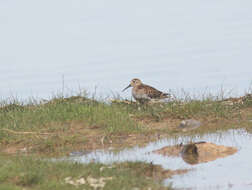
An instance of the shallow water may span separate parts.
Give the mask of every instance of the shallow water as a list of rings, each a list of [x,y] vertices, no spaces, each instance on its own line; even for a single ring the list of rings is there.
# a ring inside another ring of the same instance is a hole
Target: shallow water
[[[71,1],[63,0],[48,1],[16,0],[9,1],[4,0],[0,2],[0,72],[0,97],[6,98],[11,96],[25,98],[32,96],[39,98],[47,98],[56,92],[67,94],[80,89],[86,89],[92,93],[97,85],[97,94],[102,96],[111,95],[111,91],[116,92],[125,97],[130,97],[130,91],[121,94],[121,91],[133,77],[140,77],[144,82],[164,91],[171,89],[175,91],[182,88],[194,93],[203,92],[208,88],[210,92],[219,92],[222,84],[227,89],[233,89],[234,94],[243,94],[251,82],[252,56],[252,13],[251,9],[252,1],[218,0],[204,1],[194,0],[168,1],[162,0],[158,1],[142,0],[137,1],[129,0],[124,2],[113,0],[75,0]]]
[[[250,190],[252,187],[252,179],[251,175],[252,167],[251,162],[252,148],[251,150],[252,142],[252,136],[243,130],[229,130],[231,131],[201,136],[193,138],[186,137],[175,139],[164,139],[151,143],[144,147],[135,147],[130,149],[126,149],[116,153],[112,151],[99,150],[81,155],[74,153],[68,159],[75,161],[86,163],[91,162],[99,162],[109,164],[116,162],[133,161],[142,161],[160,165],[166,169],[194,169],[186,174],[174,176],[170,179],[164,180],[164,184],[172,183],[174,187],[178,188],[199,189],[197,190],[210,189],[239,189]],[[238,148],[238,152],[233,155],[224,158],[220,158],[211,162],[194,165],[187,164],[181,157],[170,157],[152,153],[153,150],[159,149],[165,146],[189,142],[190,140],[197,141],[205,141],[228,146],[233,146]]]

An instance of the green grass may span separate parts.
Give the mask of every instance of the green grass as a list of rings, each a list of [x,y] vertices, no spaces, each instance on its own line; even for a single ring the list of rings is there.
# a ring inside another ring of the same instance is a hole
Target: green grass
[[[106,132],[108,133],[125,132],[138,129],[136,124],[130,119],[127,112],[118,109],[117,107],[111,106],[103,102],[99,102],[87,99],[86,101],[77,102],[71,100],[57,99],[52,101],[47,104],[43,104],[22,106],[22,103],[16,104],[10,104],[5,106],[4,108],[0,109],[0,120],[1,126],[7,128],[17,130],[41,130],[46,125],[50,123],[64,122],[69,121],[75,120],[82,121],[87,125],[96,125],[102,128]]]
[[[23,103],[16,100],[11,103],[1,103],[0,114],[0,145],[5,146],[10,144],[15,145],[21,144],[27,147],[32,147],[33,151],[37,152],[52,153],[57,151],[62,153],[66,151],[71,151],[76,147],[81,146],[90,141],[90,135],[95,138],[99,144],[102,139],[109,140],[105,137],[133,134],[146,134],[154,132],[144,128],[142,121],[148,120],[158,122],[168,118],[170,120],[175,119],[179,120],[192,118],[199,119],[206,118],[229,119],[240,119],[240,111],[245,108],[251,107],[252,103],[251,98],[243,98],[243,103],[228,105],[213,96],[199,100],[193,99],[176,100],[165,104],[160,103],[154,104],[141,105],[134,103],[128,104],[121,100],[115,102],[109,103],[88,98],[84,96],[73,96],[68,98],[58,97],[60,98],[54,98],[46,103],[40,103],[32,102],[24,105]],[[172,134],[178,132],[168,129],[167,133]]]
[[[101,164],[81,164],[61,161],[53,162],[40,159],[42,157],[65,155],[70,152],[76,150],[88,150],[98,148],[103,148],[105,143],[108,147],[117,143],[120,148],[127,146],[129,144],[133,145],[141,142],[145,143],[152,138],[155,140],[155,134],[165,134],[173,137],[190,135],[192,136],[215,132],[222,129],[227,130],[237,125],[244,128],[251,132],[251,116],[252,97],[243,97],[242,102],[234,103],[227,102],[213,97],[209,97],[201,99],[191,99],[177,100],[164,104],[159,103],[155,104],[141,105],[120,100],[110,103],[103,101],[99,101],[82,96],[74,96],[67,98],[55,98],[45,103],[39,103],[32,101],[27,104],[15,100],[10,103],[0,102],[0,147],[2,151],[11,148],[16,149],[15,154],[24,148],[31,154],[31,157],[18,156],[6,157],[0,155],[0,189],[21,190],[39,189],[43,190],[52,189],[93,189],[90,185],[86,184],[77,187],[67,183],[64,181],[66,177],[70,177],[75,181],[81,178],[87,179],[90,176],[97,179],[101,177],[112,177],[112,180],[108,180],[104,189],[131,189],[135,188],[144,189],[172,189],[169,187],[166,188],[161,186],[162,175],[155,179],[151,176],[152,168],[151,164],[137,163],[130,163],[114,164],[112,168],[108,168]],[[191,132],[185,133],[169,126],[171,123],[176,126],[180,120],[192,118],[209,121],[207,125]],[[146,127],[147,123],[156,124],[161,121],[168,122],[163,127],[156,129],[150,125]],[[100,170],[103,166],[105,168],[101,173]],[[127,141],[128,136],[131,141]],[[217,125],[220,120],[222,122]],[[129,136],[133,136],[132,140]]]
[[[105,190],[120,189],[130,190],[134,188],[145,189],[151,188],[152,189],[172,189],[169,187],[162,187],[161,184],[162,177],[154,180],[146,175],[146,172],[151,172],[151,165],[138,162],[130,162],[118,164],[114,164],[110,166],[92,163],[93,164],[86,164],[74,163],[63,161],[52,162],[39,159],[35,159],[31,157],[24,157],[21,156],[17,157],[0,157],[0,189],[11,190],[31,189],[42,190],[63,190],[94,189],[87,181],[87,177],[98,179],[102,177],[107,178],[113,177],[111,180],[105,180],[106,184],[103,189]],[[85,179],[86,184],[76,186],[66,183],[65,178],[71,177],[71,180],[75,181],[81,178]]]
[[[217,101],[213,99],[208,99],[204,100],[200,100],[180,101],[176,101],[170,102],[165,104],[159,103],[148,105],[124,105],[126,104],[119,105],[121,110],[127,111],[132,114],[137,118],[142,119],[149,118],[158,121],[160,121],[166,118],[175,119],[187,119],[195,117],[208,117],[208,116],[224,118],[228,118],[232,116],[231,114],[235,111],[241,108],[240,105],[224,105],[221,101]],[[246,107],[245,103],[242,107]]]
[[[174,101],[164,104],[138,105],[140,104],[126,104],[122,101],[110,104],[102,101],[98,101],[79,96],[73,96],[69,98],[55,98],[45,104],[31,103],[27,105],[23,105],[23,103],[16,100],[12,103],[6,104],[2,104],[2,108],[0,108],[0,123],[1,127],[18,131],[41,131],[49,125],[54,129],[53,125],[61,123],[63,124],[72,121],[79,121],[88,126],[96,126],[103,130],[107,134],[117,134],[124,133],[141,132],[141,127],[132,118],[142,119],[149,118],[159,121],[165,118],[178,119],[186,119],[194,117],[207,117],[209,116],[227,118],[232,117],[232,113],[238,110],[252,105],[252,99],[245,99],[243,104],[226,105],[222,102],[213,97],[197,100],[192,99],[179,101],[179,100]],[[0,137],[4,134],[0,132]]]
[[[48,102],[43,104],[39,103],[30,103],[25,105],[21,102],[15,101],[8,104],[3,104],[0,110],[0,145],[5,146],[10,144],[14,145],[23,144],[21,146],[32,147],[33,151],[38,152],[51,153],[56,152],[65,152],[68,148],[69,152],[76,145],[82,145],[89,141],[89,135],[96,136],[97,141],[105,136],[135,133],[139,132],[141,130],[137,123],[130,118],[128,112],[121,110],[116,106],[112,106],[105,102],[99,102],[95,100],[79,96],[75,96],[68,98],[55,98]]]

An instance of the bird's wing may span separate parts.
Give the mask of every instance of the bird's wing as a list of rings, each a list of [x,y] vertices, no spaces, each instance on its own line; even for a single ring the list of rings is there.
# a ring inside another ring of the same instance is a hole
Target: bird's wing
[[[153,99],[157,98],[159,98],[164,94],[162,92],[156,89],[155,88],[148,85],[142,85],[142,87],[144,90],[146,94],[149,98],[155,98]]]

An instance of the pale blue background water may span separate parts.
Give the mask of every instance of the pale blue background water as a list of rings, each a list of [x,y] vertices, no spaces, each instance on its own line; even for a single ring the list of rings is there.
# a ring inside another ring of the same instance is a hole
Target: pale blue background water
[[[57,0],[53,1],[45,0],[41,1],[27,0],[0,0],[0,97],[5,98],[11,96],[26,98],[32,96],[45,98],[62,89],[62,76],[64,75],[65,88],[69,90],[77,90],[82,87],[92,93],[97,85],[97,94],[110,95],[111,91],[117,92],[126,97],[130,95],[130,90],[125,93],[120,93],[132,78],[137,77],[163,91],[176,90],[183,88],[189,91],[200,91],[207,88],[214,92],[218,91],[222,85],[227,89],[233,89],[234,93],[241,94],[248,89],[252,79],[251,71],[252,67],[252,1],[220,0],[203,1],[197,0],[166,1],[134,0],[123,1],[111,0]]]

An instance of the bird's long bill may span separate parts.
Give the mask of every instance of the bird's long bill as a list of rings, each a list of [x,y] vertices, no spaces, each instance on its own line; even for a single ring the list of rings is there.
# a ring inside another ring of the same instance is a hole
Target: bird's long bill
[[[122,92],[129,88],[130,86],[131,88],[131,84],[130,83],[127,87],[122,90]]]

